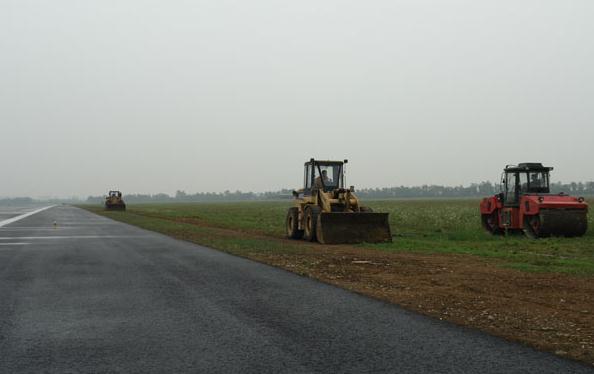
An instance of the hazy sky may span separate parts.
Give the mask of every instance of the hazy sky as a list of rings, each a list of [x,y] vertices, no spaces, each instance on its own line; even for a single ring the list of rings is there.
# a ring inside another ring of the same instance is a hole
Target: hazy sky
[[[594,2],[590,0],[455,1],[437,0],[348,0],[156,1],[142,0],[52,1],[0,0],[0,196],[101,195],[111,188],[140,193],[240,190],[262,191],[301,186],[303,162],[310,158],[350,159],[347,183],[360,187],[430,184],[458,185],[483,180],[497,180],[504,164],[538,160],[555,167],[554,180],[594,180]]]

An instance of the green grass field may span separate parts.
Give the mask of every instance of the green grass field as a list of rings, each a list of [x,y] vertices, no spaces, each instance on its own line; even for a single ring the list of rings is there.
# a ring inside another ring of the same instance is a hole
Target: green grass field
[[[594,275],[594,233],[592,229],[583,238],[556,238],[532,240],[519,236],[495,237],[485,233],[481,227],[477,200],[406,200],[370,201],[366,204],[378,212],[389,212],[394,242],[389,244],[361,244],[361,246],[387,251],[407,251],[470,254],[501,260],[502,265],[526,271],[560,272],[583,275]],[[131,205],[127,212],[103,212],[100,207],[85,207],[92,210],[116,219],[164,233],[180,229],[180,224],[173,224],[172,220],[192,219],[204,226],[230,229],[277,238],[283,238],[286,210],[292,203],[288,202],[259,202]],[[267,243],[265,239],[257,239],[247,238],[221,238],[217,243],[203,242],[199,244],[212,245],[220,249],[241,248],[255,250],[260,246],[267,251],[275,250],[275,246],[281,251],[290,250],[292,246]],[[592,215],[589,215],[589,226],[594,228]],[[205,237],[209,227],[201,227]],[[194,230],[187,223],[185,230]]]

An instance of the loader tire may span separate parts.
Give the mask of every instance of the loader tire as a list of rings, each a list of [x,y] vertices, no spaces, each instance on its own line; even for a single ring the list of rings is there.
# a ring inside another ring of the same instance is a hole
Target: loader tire
[[[366,213],[373,213],[373,209],[369,207],[363,206],[361,206],[360,209],[361,212]]]
[[[303,237],[304,231],[299,229],[299,209],[295,207],[291,207],[293,208],[289,208],[286,219],[286,234],[289,239],[300,239]]]
[[[305,208],[304,215],[304,231],[303,238],[307,241],[316,241],[317,237],[316,233],[317,227],[318,217],[321,211],[319,207],[311,205]]]

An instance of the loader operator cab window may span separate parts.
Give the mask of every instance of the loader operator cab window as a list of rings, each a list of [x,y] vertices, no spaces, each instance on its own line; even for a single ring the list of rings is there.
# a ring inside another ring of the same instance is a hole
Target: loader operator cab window
[[[323,187],[325,191],[328,191],[344,187],[343,174],[343,164],[330,164],[328,165],[320,165],[315,169],[316,176],[315,180],[319,181],[318,184],[320,185],[323,180]]]
[[[313,182],[312,175],[312,165],[308,163],[305,167],[304,176],[304,188],[306,193],[312,190],[312,180]]]
[[[344,183],[343,180],[343,165],[340,163],[319,163],[317,162],[313,164],[307,164],[305,168],[305,194],[309,194],[313,190],[322,189],[325,191],[330,191],[339,188],[343,188]]]
[[[333,174],[333,166],[320,166],[321,167],[315,169],[315,173],[314,186],[315,189],[327,189],[335,186],[334,181],[336,180],[332,178]]]

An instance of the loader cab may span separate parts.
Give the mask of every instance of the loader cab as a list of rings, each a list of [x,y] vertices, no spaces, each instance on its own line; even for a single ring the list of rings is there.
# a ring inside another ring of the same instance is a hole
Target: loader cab
[[[344,188],[344,165],[349,161],[322,161],[312,159],[304,164],[304,195],[311,195],[313,191],[321,188],[325,193],[340,188]]]
[[[121,197],[122,195],[123,194],[119,191],[109,191],[108,196],[111,197]]]
[[[517,165],[508,165],[505,169],[502,179],[504,204],[507,206],[519,206],[521,195],[528,194],[546,194],[550,193],[550,171],[554,169],[551,167],[545,167],[539,163],[524,163]]]

